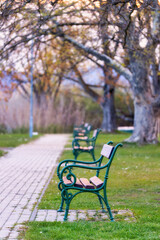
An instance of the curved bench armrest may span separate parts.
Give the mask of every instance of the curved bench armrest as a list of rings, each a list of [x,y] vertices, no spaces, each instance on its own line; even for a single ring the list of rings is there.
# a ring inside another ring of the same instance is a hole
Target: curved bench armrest
[[[98,166],[92,167],[94,166],[88,166],[77,164],[78,165],[73,164],[65,166],[58,175],[58,172],[57,174],[60,180],[64,179],[63,178],[63,174],[66,174],[67,172],[71,174],[72,171],[71,170],[75,168],[81,168],[91,170],[95,170],[95,171],[103,169],[107,167],[108,165],[108,163],[103,166]],[[103,159],[103,156],[102,157]]]
[[[92,161],[89,162],[77,160],[70,159],[66,159],[60,162],[57,168],[57,175],[59,178],[60,174],[61,171],[63,171],[59,169],[62,167],[63,164],[66,166],[63,166],[63,169],[64,168],[68,166],[82,166],[78,164],[89,165],[94,165],[92,164],[97,165],[99,163],[100,166],[103,156],[102,156],[96,161],[94,161],[90,162]]]

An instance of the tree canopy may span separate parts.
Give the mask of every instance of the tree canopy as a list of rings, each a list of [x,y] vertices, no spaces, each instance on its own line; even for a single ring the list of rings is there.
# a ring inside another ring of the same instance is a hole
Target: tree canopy
[[[109,1],[103,1],[99,0],[95,1],[36,1],[7,1],[1,4],[1,41],[1,50],[0,54],[2,62],[8,61],[10,57],[15,51],[20,52],[19,57],[23,57],[21,50],[23,46],[24,52],[29,48],[29,42],[34,38],[36,44],[44,43],[49,45],[55,38],[62,42],[68,42],[70,49],[72,45],[79,50],[81,55],[89,58],[98,64],[104,64],[105,69],[113,69],[129,81],[133,93],[134,99],[135,114],[134,123],[134,133],[128,141],[139,142],[151,142],[153,143],[157,141],[157,133],[156,124],[160,102],[159,91],[160,93],[159,66],[159,55],[160,41],[159,36],[160,24],[160,4],[158,0],[150,1],[135,0],[130,1],[126,0],[122,1],[115,0]],[[74,69],[78,76],[78,69]]]

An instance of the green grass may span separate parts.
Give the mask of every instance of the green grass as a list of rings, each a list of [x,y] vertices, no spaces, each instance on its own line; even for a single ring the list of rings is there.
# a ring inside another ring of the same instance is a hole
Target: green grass
[[[134,214],[136,222],[127,222],[120,218],[114,223],[104,221],[100,222],[88,221],[80,221],[71,223],[67,222],[63,223],[56,222],[52,223],[43,222],[39,223],[35,222],[29,223],[27,227],[29,229],[24,234],[23,239],[29,240],[52,239],[56,240],[65,239],[70,239],[75,240],[80,239],[84,240],[99,239],[140,239],[144,240],[155,239],[160,239],[160,188],[159,184],[160,176],[160,144],[154,145],[137,146],[136,144],[124,144],[123,148],[118,149],[118,150],[111,167],[108,184],[108,199],[112,210],[113,209],[130,209]],[[60,204],[60,193],[57,187],[58,180],[55,173],[53,178],[39,206],[40,209],[58,209]],[[90,194],[79,194],[71,203],[70,209],[100,209],[99,203],[94,195]],[[96,146],[96,157],[98,158],[103,144],[111,140],[114,142],[121,142],[130,135],[126,133],[112,134],[105,135],[101,133],[98,138]],[[65,150],[60,159],[61,160],[68,158],[73,159],[72,151]],[[92,172],[82,170],[77,173],[81,178],[81,174],[86,177],[92,176]],[[85,154],[80,154],[79,159],[89,160],[89,155]],[[70,147],[68,143],[66,147]]]
[[[28,134],[24,134],[20,133],[19,134],[15,133],[9,134],[5,133],[7,134],[2,134],[1,132],[0,137],[0,147],[4,148],[11,147],[17,147],[17,146],[28,142],[37,138],[38,137],[40,136],[33,136],[31,140]]]
[[[6,153],[4,151],[0,150],[0,157],[4,155]]]
[[[57,222],[52,223],[42,222],[41,223],[37,222],[29,223],[28,227],[29,227],[28,231],[27,231],[24,239],[31,240],[31,239],[38,240],[40,239],[45,240],[64,240],[62,239],[69,240],[94,240],[96,239],[101,240],[112,239],[116,240],[127,239],[136,239],[143,240],[150,239],[159,240],[159,236],[157,231],[159,224],[147,224],[142,227],[139,223],[133,223],[135,224],[124,222],[116,222],[112,223],[100,222],[94,222],[78,221],[80,222],[67,223],[67,222],[63,223]]]

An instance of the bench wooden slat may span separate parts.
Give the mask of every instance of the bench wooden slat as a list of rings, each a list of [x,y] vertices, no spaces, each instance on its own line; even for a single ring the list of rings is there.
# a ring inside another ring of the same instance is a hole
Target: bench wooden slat
[[[90,182],[97,188],[99,188],[103,185],[103,181],[99,178],[96,176],[90,178]]]
[[[76,187],[83,188],[83,186],[79,179],[77,177],[76,179],[76,183],[73,185]],[[74,182],[73,176],[71,179],[72,183]]]
[[[102,149],[101,154],[102,155],[109,159],[111,155],[114,148],[115,147],[105,144],[104,144]]]
[[[76,140],[87,140],[89,138],[86,136],[82,137],[84,136],[80,137],[75,137]]]
[[[89,150],[93,149],[93,146],[85,147],[87,146],[74,146],[74,149]]]
[[[87,180],[89,179],[84,178],[80,178],[80,181],[86,189],[94,189],[94,186]]]
[[[78,136],[84,136],[84,133],[78,133]]]
[[[71,180],[68,180],[66,176],[64,176],[63,179],[63,181],[65,185],[69,185],[72,184]]]
[[[83,150],[89,150],[93,149],[93,146],[86,147],[85,145],[84,147],[82,146],[78,147]]]

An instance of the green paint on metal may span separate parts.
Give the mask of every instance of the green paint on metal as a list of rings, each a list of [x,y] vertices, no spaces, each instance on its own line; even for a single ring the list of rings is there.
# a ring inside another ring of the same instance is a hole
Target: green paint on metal
[[[103,212],[105,211],[104,204],[109,214],[110,218],[111,221],[115,221],[114,220],[108,201],[107,196],[107,183],[109,172],[110,167],[115,154],[118,148],[119,147],[123,147],[121,143],[117,144],[115,147],[111,148],[110,144],[112,144],[112,141],[109,142],[103,146],[103,153],[109,149],[110,153],[108,158],[108,162],[102,166],[102,162],[104,157],[102,154],[100,157],[97,161],[84,162],[82,161],[67,159],[60,162],[57,168],[57,175],[59,179],[58,187],[61,192],[61,203],[60,207],[58,211],[61,212],[63,211],[63,206],[65,202],[66,205],[64,219],[65,222],[67,219],[70,204],[74,197],[76,197],[78,194],[87,192],[90,193],[97,195],[99,201]],[[83,188],[85,187],[82,188],[75,186],[77,176],[73,173],[74,169],[78,169],[81,168],[85,170],[87,170],[86,169],[94,171],[96,176],[98,177],[101,170],[105,169],[103,184],[99,187],[93,189]],[[68,180],[72,180],[71,182],[66,184],[64,181],[64,176]],[[76,192],[74,194],[72,190],[76,190]]]

